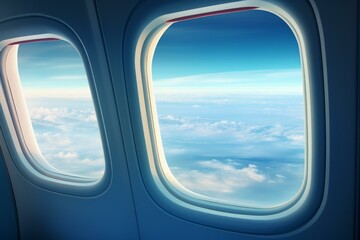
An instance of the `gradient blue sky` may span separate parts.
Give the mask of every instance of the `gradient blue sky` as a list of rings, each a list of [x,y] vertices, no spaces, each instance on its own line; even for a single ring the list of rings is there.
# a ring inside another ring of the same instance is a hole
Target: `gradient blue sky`
[[[173,24],[161,38],[157,47],[153,60],[153,79],[157,79],[178,77],[214,73],[277,69],[277,70],[290,69],[300,69],[300,63],[298,46],[295,37],[291,30],[283,20],[271,13],[263,11],[246,11],[201,18],[185,21]]]
[[[76,49],[67,42],[58,40],[59,41],[44,41],[22,44],[19,47],[18,59],[19,69],[19,73],[21,77],[21,82],[23,87],[26,91],[27,96],[36,97],[40,96],[45,97],[61,97],[90,98],[90,93],[85,70],[83,63]]]

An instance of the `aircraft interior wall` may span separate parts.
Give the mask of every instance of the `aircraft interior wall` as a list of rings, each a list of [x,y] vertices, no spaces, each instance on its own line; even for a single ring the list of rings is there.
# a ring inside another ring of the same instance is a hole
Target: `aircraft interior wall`
[[[0,239],[251,239],[287,239],[291,240],[312,239],[359,239],[360,219],[360,144],[360,73],[359,69],[360,9],[359,0],[300,0],[288,1],[246,0],[242,1],[220,0],[175,0],[171,1],[153,0],[80,0],[76,1],[16,0],[0,0],[0,119]],[[148,88],[148,55],[152,50],[152,43],[160,30],[169,27],[174,19],[233,9],[244,8],[248,6],[274,12],[287,22],[298,35],[306,82],[306,127],[309,131],[306,136],[306,171],[303,191],[295,202],[282,208],[256,209],[228,204],[224,207],[218,203],[202,204],[207,201],[176,190],[176,185],[166,181],[165,171],[157,159],[161,157],[155,145],[154,117],[149,109],[151,97]],[[100,133],[104,158],[104,173],[99,179],[91,180],[71,175],[67,176],[38,168],[28,158],[32,155],[21,134],[21,120],[17,119],[11,91],[5,62],[12,45],[52,38],[58,38],[69,42],[79,52],[85,68]]]

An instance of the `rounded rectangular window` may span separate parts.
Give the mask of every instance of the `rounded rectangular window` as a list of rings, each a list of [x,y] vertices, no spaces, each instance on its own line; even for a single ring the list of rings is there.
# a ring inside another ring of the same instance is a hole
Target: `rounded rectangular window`
[[[303,87],[303,73],[299,48],[297,39],[290,27],[280,18],[272,13],[259,10],[232,12],[205,17],[206,14],[180,18],[169,21],[154,50],[151,66],[151,91],[155,99],[152,104],[155,122],[155,130],[161,134],[156,135],[160,160],[159,165],[170,183],[189,195],[231,205],[258,208],[269,208],[283,205],[295,198],[301,190],[305,180],[305,112],[305,99]]]
[[[56,176],[66,176],[80,179],[97,180],[103,176],[105,168],[105,162],[101,138],[93,101],[84,65],[79,53],[69,42],[58,39],[42,39],[38,40],[22,41],[8,46],[5,60],[6,66],[7,83],[9,88],[9,95],[13,103],[13,112],[18,122],[17,128],[23,150],[30,164],[36,169],[46,175],[50,173]]]

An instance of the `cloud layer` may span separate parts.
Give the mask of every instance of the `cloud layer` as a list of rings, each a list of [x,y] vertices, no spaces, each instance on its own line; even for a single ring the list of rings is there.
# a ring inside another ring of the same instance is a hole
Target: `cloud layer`
[[[60,100],[51,101],[45,104],[40,101],[31,100],[30,104],[29,111],[37,141],[44,158],[52,165],[61,171],[72,174],[90,177],[101,177],[104,171],[104,159],[101,140],[94,108],[91,101],[80,101],[76,99],[71,101]]]
[[[215,159],[198,162],[198,170],[180,171],[179,168],[173,170],[178,181],[187,188],[196,192],[219,192],[226,193],[233,192],[239,188],[243,188],[255,183],[263,183],[268,178],[253,164],[249,164],[245,167],[239,168],[230,163],[225,163]]]
[[[304,175],[304,106],[301,95],[291,96],[249,96],[225,95],[227,96],[217,95],[207,99],[203,97],[186,97],[184,102],[174,98],[157,101],[157,109],[162,141],[166,158],[171,171],[180,184],[192,191],[206,196],[238,204],[260,207],[278,205],[291,199],[300,188]]]
[[[157,108],[162,140],[167,161],[171,171],[177,180],[185,187],[194,192],[218,199],[238,204],[253,206],[273,206],[285,202],[293,197],[300,188],[304,175],[304,111],[301,96],[291,97],[282,97],[274,96],[245,98],[229,95],[224,101],[223,96],[213,97],[210,102],[205,99],[190,101],[180,102],[175,99],[157,102]],[[101,141],[94,109],[90,100],[69,99],[61,101],[57,99],[45,102],[34,98],[28,101],[29,109],[39,146],[45,158],[55,167],[68,173],[92,177],[100,177],[104,171],[104,159]]]

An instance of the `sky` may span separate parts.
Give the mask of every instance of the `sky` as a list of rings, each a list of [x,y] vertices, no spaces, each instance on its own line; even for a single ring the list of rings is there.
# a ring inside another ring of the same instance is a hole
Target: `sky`
[[[157,52],[154,56],[153,75],[153,79],[166,79],[170,78],[205,74],[229,72],[265,70],[270,69],[276,70],[293,69],[300,69],[300,63],[299,54],[296,40],[292,32],[285,22],[278,17],[271,13],[260,11],[247,11],[234,13],[218,15],[179,22],[172,25],[161,38],[159,43],[156,48]]]
[[[152,67],[152,78],[163,147],[170,170],[180,184],[189,190],[202,195],[213,198],[217,201],[252,207],[273,207],[289,201],[300,189],[304,176],[304,104],[301,67],[299,49],[296,38],[286,23],[274,14],[262,11],[247,11],[201,18],[175,23],[169,27],[158,42],[153,58]]]
[[[57,41],[37,42],[21,44],[18,50],[18,60],[19,74],[31,121],[36,138],[43,157],[54,167],[63,172],[74,175],[97,178],[103,176],[105,165],[103,150],[96,115],[84,66],[81,58],[75,48],[65,41]]]
[[[172,24],[162,36],[156,47],[152,63],[152,75],[147,77],[153,84],[163,148],[171,172],[180,184],[189,190],[221,202],[253,207],[273,207],[289,201],[300,189],[304,176],[304,101],[302,85],[303,80],[298,45],[293,33],[283,20],[273,14],[262,11],[247,11],[194,19]],[[100,177],[104,170],[104,159],[96,117],[83,64],[76,50],[63,40],[22,44],[19,49],[18,59],[20,76],[35,134],[40,148],[46,160],[61,171],[82,176]]]
[[[23,89],[27,97],[44,98],[54,97],[63,98],[86,98],[90,100],[91,96],[85,69],[84,65],[80,56],[76,49],[69,43],[61,40],[60,40],[55,41],[44,41],[22,44],[19,46],[18,55],[18,62],[19,72]]]

